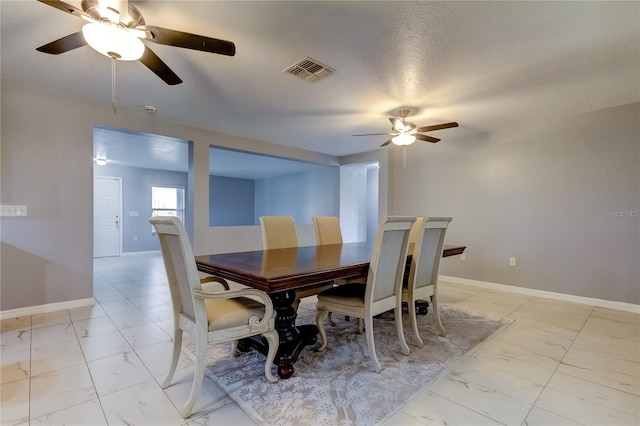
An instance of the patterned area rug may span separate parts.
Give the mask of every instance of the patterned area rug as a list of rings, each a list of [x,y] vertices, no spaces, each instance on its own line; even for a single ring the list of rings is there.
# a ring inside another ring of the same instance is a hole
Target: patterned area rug
[[[423,348],[416,347],[406,311],[403,317],[406,338],[411,350],[410,356],[403,356],[396,334],[392,310],[374,321],[376,351],[383,368],[382,374],[376,373],[370,364],[365,335],[357,335],[355,319],[347,323],[342,316],[335,316],[336,327],[327,326],[328,348],[320,353],[310,346],[304,349],[295,365],[295,375],[289,379],[271,385],[264,376],[265,357],[255,351],[232,357],[230,344],[214,345],[209,348],[207,374],[213,379],[260,425],[298,426],[307,425],[375,425],[383,422],[458,364],[478,345],[503,328],[507,322],[441,305],[441,318],[447,332],[446,336],[440,337],[431,312],[426,316],[419,316],[420,333],[425,344]],[[297,324],[314,323],[315,304],[301,304],[298,314]]]

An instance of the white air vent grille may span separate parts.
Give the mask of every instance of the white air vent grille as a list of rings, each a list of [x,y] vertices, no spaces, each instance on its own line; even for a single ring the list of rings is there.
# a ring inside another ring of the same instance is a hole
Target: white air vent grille
[[[301,79],[311,83],[318,81],[331,75],[335,72],[335,70],[310,57],[307,57],[303,59],[283,70],[283,72],[289,73]]]

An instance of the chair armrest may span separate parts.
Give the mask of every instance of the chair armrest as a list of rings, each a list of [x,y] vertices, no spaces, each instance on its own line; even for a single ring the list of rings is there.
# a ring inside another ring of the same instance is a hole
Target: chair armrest
[[[265,305],[265,314],[264,318],[271,318],[275,316],[275,311],[273,307],[273,303],[269,296],[264,291],[248,288],[246,289],[230,290],[218,292],[207,292],[196,289],[193,292],[194,298],[203,300],[212,299],[226,299],[244,297],[249,298]]]
[[[229,290],[230,288],[226,280],[223,278],[215,276],[208,276],[200,279],[200,283],[203,284],[212,282],[216,282],[221,284],[225,289],[225,290]]]

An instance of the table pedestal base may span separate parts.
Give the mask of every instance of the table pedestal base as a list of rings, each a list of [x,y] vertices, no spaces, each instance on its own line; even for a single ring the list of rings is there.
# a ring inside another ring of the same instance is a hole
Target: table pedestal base
[[[293,375],[294,371],[294,365],[303,348],[308,345],[314,345],[317,341],[318,328],[312,324],[295,327],[295,321],[297,317],[296,310],[292,307],[295,300],[295,291],[291,290],[272,294],[271,297],[276,311],[275,328],[278,332],[279,336],[279,347],[274,362],[278,367],[278,376],[282,379],[287,379]],[[268,351],[268,345],[259,335],[254,337],[243,339],[238,344],[238,351],[248,351],[251,347],[266,355]]]
[[[416,300],[415,302],[416,314],[419,315],[427,315],[428,312],[429,302],[428,302],[424,300]],[[403,309],[404,311],[408,311],[408,307],[406,303],[403,303]]]

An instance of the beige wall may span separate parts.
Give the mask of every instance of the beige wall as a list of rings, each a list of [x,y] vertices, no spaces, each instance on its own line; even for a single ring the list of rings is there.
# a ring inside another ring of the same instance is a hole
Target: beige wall
[[[406,169],[402,168],[401,149],[393,152],[390,190],[390,211],[394,214],[413,214],[454,217],[446,242],[467,244],[466,261],[446,258],[440,269],[442,274],[464,278],[606,300],[640,304],[640,153],[640,104],[633,104],[571,117],[559,117],[555,120],[532,117],[528,124],[499,129],[495,132],[456,139],[454,129],[442,134],[443,140],[437,144],[415,144],[409,147]],[[507,260],[512,256],[517,258],[517,267],[510,267]]]

